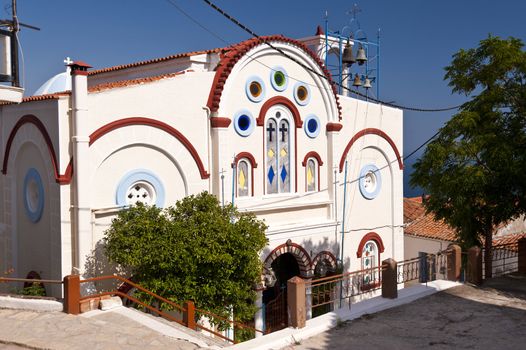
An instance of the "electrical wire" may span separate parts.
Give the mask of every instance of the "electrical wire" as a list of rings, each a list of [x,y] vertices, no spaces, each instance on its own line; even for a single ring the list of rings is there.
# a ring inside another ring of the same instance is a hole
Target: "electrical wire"
[[[431,109],[414,107],[404,106],[370,97],[358,91],[349,88],[336,82],[331,82],[341,88],[357,95],[387,106],[411,111],[428,112],[440,112],[460,109],[463,104],[455,106],[443,108],[437,108]],[[211,7],[237,26],[255,38],[260,38],[260,36],[252,30],[209,0],[203,0],[207,5]],[[283,51],[283,50],[273,45],[268,41],[264,41],[264,43],[287,58],[300,65],[301,67],[322,78],[328,80],[326,76],[317,72]]]

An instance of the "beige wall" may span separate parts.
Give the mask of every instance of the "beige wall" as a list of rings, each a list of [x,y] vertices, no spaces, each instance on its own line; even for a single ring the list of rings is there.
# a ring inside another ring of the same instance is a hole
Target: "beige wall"
[[[404,259],[409,259],[413,258],[418,257],[419,252],[424,252],[434,254],[445,249],[453,242],[432,239],[424,238],[405,234],[404,237],[404,251],[405,255]]]

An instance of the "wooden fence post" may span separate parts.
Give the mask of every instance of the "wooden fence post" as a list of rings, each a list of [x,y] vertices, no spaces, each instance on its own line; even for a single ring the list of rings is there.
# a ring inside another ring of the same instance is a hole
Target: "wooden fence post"
[[[526,237],[524,237],[518,240],[518,271],[519,273],[526,274]]]
[[[195,314],[195,305],[193,301],[186,301],[183,306],[185,310],[183,314],[183,323],[189,328],[193,330],[196,330]]]
[[[447,261],[447,279],[451,281],[456,281],[460,280],[461,266],[461,247],[455,244],[451,244],[448,248]]]
[[[80,312],[80,275],[69,275],[64,277],[63,281],[64,295],[64,311],[69,314],[78,315]]]
[[[475,246],[468,249],[467,275],[467,281],[472,284],[479,285],[482,283],[482,251],[480,247]]]
[[[301,328],[305,327],[306,319],[306,289],[305,282],[300,276],[295,276],[287,281],[287,292],[288,316],[288,327]]]
[[[397,263],[393,258],[389,258],[382,261],[382,297],[385,298],[393,299],[397,298],[397,274],[398,276],[397,267]]]

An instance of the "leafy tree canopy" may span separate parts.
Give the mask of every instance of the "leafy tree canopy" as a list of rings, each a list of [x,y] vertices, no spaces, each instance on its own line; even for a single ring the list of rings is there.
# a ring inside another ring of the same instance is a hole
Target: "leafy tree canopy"
[[[453,57],[452,63],[447,67],[445,76],[453,92],[466,95],[469,99],[451,119],[440,130],[436,139],[429,144],[422,157],[414,165],[415,170],[411,177],[411,185],[422,187],[429,196],[424,203],[426,208],[458,231],[460,242],[466,247],[481,243],[481,235],[485,238],[485,245],[491,250],[492,231],[495,226],[514,218],[526,211],[525,187],[526,183],[526,56],[521,40],[515,38],[501,39],[490,35],[487,39],[482,40],[477,48],[458,51]]]
[[[228,309],[231,305],[237,320],[245,320],[254,315],[256,294],[253,287],[259,281],[262,269],[259,253],[268,244],[265,234],[266,226],[252,214],[238,212],[234,206],[221,207],[214,196],[204,192],[198,195],[187,197],[177,202],[175,207],[171,207],[164,210],[139,204],[120,212],[113,221],[110,229],[106,231],[104,240],[108,259],[131,269],[135,280],[147,289],[179,304],[187,300],[193,300],[197,307],[228,318]],[[144,301],[149,301],[147,295],[140,295]]]

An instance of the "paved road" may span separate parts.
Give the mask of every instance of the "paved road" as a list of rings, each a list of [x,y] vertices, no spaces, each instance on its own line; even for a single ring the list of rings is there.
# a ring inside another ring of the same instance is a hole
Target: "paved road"
[[[359,319],[347,322],[332,330],[302,341],[299,345],[291,346],[287,348],[296,350],[341,349],[421,349],[425,348],[442,349],[524,349],[526,342],[526,276],[516,276],[495,279],[487,282],[480,288],[464,285],[450,289],[399,307],[383,311],[377,314],[365,315]]]
[[[17,310],[0,309],[0,349],[18,350],[27,348],[34,349],[117,349],[136,350],[157,349],[166,349],[189,350],[198,349],[198,346],[185,340],[177,339],[163,335],[119,314],[108,312],[96,317],[89,318],[69,315],[61,312],[41,312]],[[10,342],[23,346],[10,345]]]

